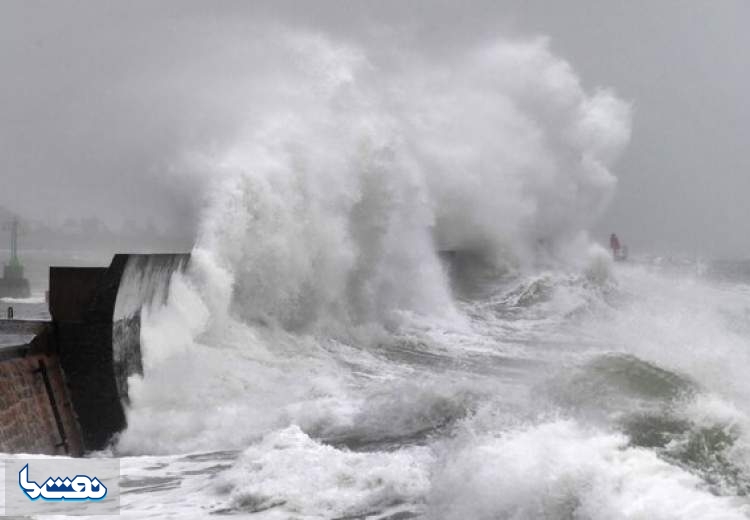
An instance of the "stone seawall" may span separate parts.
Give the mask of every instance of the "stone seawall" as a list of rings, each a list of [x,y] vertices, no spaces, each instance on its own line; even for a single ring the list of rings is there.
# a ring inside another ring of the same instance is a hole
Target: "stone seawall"
[[[51,354],[29,354],[18,348],[13,356],[0,360],[0,452],[17,452],[79,456],[82,452],[80,433],[66,388],[59,362],[56,356]],[[7,353],[8,349],[2,349]]]
[[[140,309],[144,306],[160,305],[166,300],[172,274],[185,268],[189,260],[187,254],[135,255],[117,254],[108,268],[50,267],[49,309],[52,321],[0,320],[0,335],[6,339],[0,342],[0,452],[12,452],[80,455],[85,452],[106,448],[113,436],[126,427],[127,378],[142,373],[140,342]]]

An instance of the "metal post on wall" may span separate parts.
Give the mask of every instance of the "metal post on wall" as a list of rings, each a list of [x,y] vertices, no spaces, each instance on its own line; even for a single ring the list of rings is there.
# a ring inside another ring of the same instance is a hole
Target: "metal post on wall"
[[[64,448],[65,452],[69,453],[69,447],[61,415],[59,410],[51,383],[49,379],[47,368],[45,363],[43,360],[39,360],[38,368],[33,371],[33,373],[41,375],[49,401],[50,405],[60,438],[60,442],[54,446]]]

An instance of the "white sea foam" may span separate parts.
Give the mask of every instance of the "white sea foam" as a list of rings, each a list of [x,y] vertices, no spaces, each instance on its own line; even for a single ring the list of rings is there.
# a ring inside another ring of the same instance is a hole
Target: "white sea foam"
[[[432,518],[451,519],[471,518],[475,519],[510,518],[518,519],[551,518],[622,519],[646,518],[663,520],[693,518],[724,520],[745,518],[750,509],[738,500],[711,495],[699,478],[660,459],[650,450],[628,447],[626,437],[588,430],[570,421],[557,421],[499,435],[483,435],[448,456],[435,476],[429,502]]]
[[[311,518],[332,518],[364,515],[383,511],[395,505],[418,502],[424,497],[430,486],[429,466],[432,456],[426,448],[403,449],[396,452],[353,453],[326,446],[312,440],[297,427],[291,427],[268,435],[259,443],[245,450],[231,471],[224,473],[214,489],[218,494],[226,494],[226,509],[239,513],[272,510],[265,518],[283,518],[290,514]]]
[[[453,305],[436,250],[474,250],[505,266],[529,262],[541,249],[552,256],[570,255],[569,243],[575,242],[605,205],[616,183],[607,166],[629,138],[629,107],[605,90],[588,95],[567,63],[551,54],[544,39],[524,42],[497,41],[470,49],[447,64],[406,56],[398,68],[379,63],[378,56],[315,35],[282,36],[267,52],[290,66],[285,81],[255,81],[265,103],[249,113],[236,138],[225,147],[188,165],[213,181],[197,246],[232,276],[234,311],[246,319],[270,321],[292,330],[322,328],[329,333],[370,322],[393,325],[398,310],[450,315]]]

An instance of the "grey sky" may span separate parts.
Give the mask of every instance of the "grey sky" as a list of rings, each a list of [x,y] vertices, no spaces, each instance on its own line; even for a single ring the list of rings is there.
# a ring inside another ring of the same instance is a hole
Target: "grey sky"
[[[97,215],[112,225],[141,214],[151,215],[166,226],[192,226],[197,200],[190,187],[168,172],[170,159],[194,142],[219,139],[230,123],[223,119],[228,107],[205,102],[204,90],[230,83],[240,64],[230,56],[214,60],[223,38],[253,38],[252,25],[266,19],[304,26],[376,48],[380,39],[403,41],[410,49],[438,56],[492,35],[549,35],[552,49],[572,64],[588,89],[607,85],[635,105],[632,142],[615,169],[620,183],[612,206],[595,230],[600,237],[615,229],[635,249],[693,251],[723,256],[750,256],[750,237],[743,233],[750,218],[750,158],[746,151],[750,125],[750,33],[746,29],[750,14],[750,3],[744,0],[700,1],[619,1],[337,2],[113,2],[1,0],[0,15],[0,205],[37,219],[56,220],[71,216]]]

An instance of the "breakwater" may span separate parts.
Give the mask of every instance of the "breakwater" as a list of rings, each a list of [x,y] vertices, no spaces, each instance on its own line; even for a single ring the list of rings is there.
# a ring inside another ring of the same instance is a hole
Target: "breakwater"
[[[51,319],[47,321],[0,320],[0,452],[14,452],[80,455],[85,452],[104,448],[115,434],[126,427],[127,378],[142,371],[140,348],[140,311],[143,306],[159,304],[167,297],[171,274],[185,268],[189,260],[188,254],[163,254],[151,255],[117,254],[108,267],[50,267],[48,300]]]

